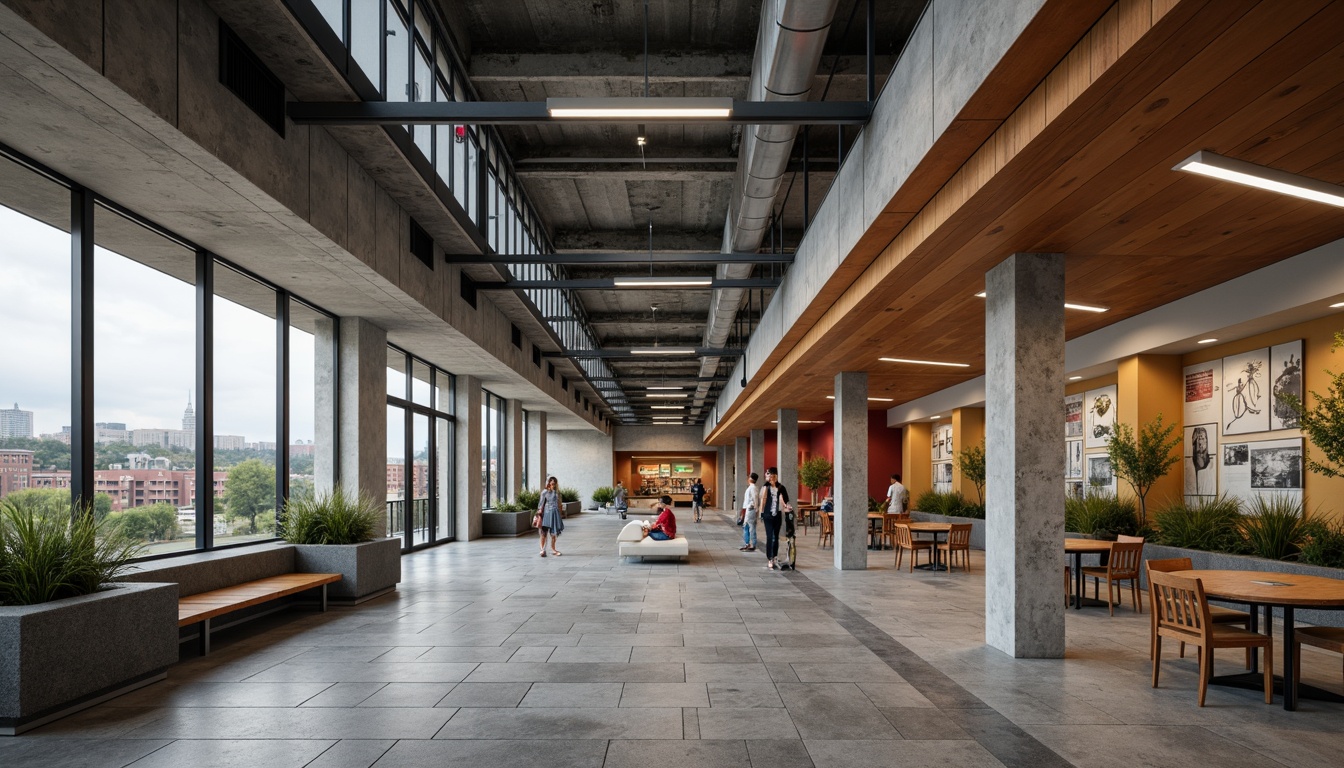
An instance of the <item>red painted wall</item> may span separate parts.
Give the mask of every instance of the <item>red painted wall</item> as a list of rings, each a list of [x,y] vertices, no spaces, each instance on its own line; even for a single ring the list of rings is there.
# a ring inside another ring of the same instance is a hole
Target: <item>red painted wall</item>
[[[868,494],[879,500],[885,498],[890,474],[894,472],[899,473],[902,461],[902,429],[886,427],[886,411],[869,411],[869,430]],[[830,422],[799,433],[800,452],[809,456],[819,455],[834,461],[834,426]],[[800,488],[800,493],[807,495],[809,491]],[[771,441],[768,432],[767,445]]]

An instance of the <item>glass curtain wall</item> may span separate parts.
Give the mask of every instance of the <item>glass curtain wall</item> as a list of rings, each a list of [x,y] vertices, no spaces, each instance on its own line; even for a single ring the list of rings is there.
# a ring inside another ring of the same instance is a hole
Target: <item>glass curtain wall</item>
[[[453,420],[453,376],[395,347],[389,345],[387,368],[387,483],[386,507],[388,534],[402,537],[405,550],[451,539],[454,535]]]
[[[0,438],[0,496],[31,490],[80,495],[96,517],[118,527],[144,546],[142,556],[161,556],[274,538],[290,486],[311,494],[317,436],[335,437],[334,409],[319,417],[316,404],[319,400],[317,366],[335,363],[335,325],[331,316],[87,190],[76,190],[58,175],[0,147],[0,311],[8,332],[0,336],[0,355],[23,364],[0,367],[0,396],[27,418]],[[298,412],[298,446],[291,445],[290,412]],[[75,282],[72,261],[89,279]],[[291,474],[288,458],[302,455]],[[72,381],[89,382],[77,392]]]
[[[483,509],[493,508],[496,504],[510,500],[507,489],[507,445],[505,430],[506,401],[502,398],[484,390],[482,404],[482,453]]]

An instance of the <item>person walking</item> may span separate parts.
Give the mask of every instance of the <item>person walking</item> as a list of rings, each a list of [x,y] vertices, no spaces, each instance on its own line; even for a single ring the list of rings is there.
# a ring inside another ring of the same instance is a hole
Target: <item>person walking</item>
[[[901,484],[901,474],[893,473],[890,477],[890,483],[887,496],[887,504],[886,513],[891,514],[900,514],[905,512],[909,501],[909,494],[907,489]]]
[[[749,478],[749,483],[744,493],[743,507],[744,511],[743,524],[743,546],[738,549],[741,551],[752,552],[756,551],[757,535],[756,523],[758,518],[757,507],[758,489],[757,485],[758,477],[757,473],[750,473]]]
[[[558,482],[555,476],[550,476],[541,495],[538,511],[541,517],[539,529],[540,533],[541,557],[546,557],[546,541],[549,534],[551,550],[556,557],[562,555],[556,548],[557,537],[563,532],[564,525],[561,510],[561,500],[558,488]]]
[[[694,520],[697,524],[701,522],[704,497],[706,490],[700,478],[695,478],[693,484],[690,489],[692,496],[692,503]]]
[[[762,521],[766,529],[766,543],[767,569],[774,570],[778,569],[777,557],[778,555],[780,530],[784,520],[784,513],[792,510],[787,491],[778,481],[778,469],[771,466],[766,472],[766,482],[760,490],[758,504]]]
[[[627,518],[628,510],[628,499],[627,490],[624,486],[622,480],[617,480],[615,487],[614,502],[619,518],[623,520]]]

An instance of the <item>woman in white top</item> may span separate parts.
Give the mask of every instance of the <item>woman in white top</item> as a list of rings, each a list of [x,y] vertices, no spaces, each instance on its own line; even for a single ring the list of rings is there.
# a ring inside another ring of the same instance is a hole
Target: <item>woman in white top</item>
[[[757,510],[757,483],[758,475],[752,472],[749,476],[749,483],[745,491],[743,506],[745,512],[743,520],[743,539],[744,543],[739,551],[755,551],[757,538],[756,526],[758,517]]]

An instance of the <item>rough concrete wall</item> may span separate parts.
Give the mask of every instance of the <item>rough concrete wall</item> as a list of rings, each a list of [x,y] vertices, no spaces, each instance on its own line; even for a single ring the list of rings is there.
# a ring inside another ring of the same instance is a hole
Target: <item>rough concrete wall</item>
[[[615,426],[613,430],[612,440],[614,451],[704,451],[708,449],[703,442],[700,428],[693,426]]]
[[[547,460],[548,472],[557,478],[561,486],[576,488],[585,507],[590,503],[592,492],[599,487],[612,485],[614,474],[613,439],[608,435],[587,430],[550,430],[547,436],[548,456]]]

